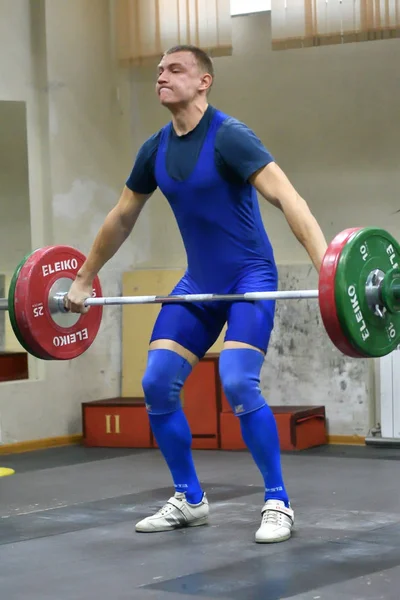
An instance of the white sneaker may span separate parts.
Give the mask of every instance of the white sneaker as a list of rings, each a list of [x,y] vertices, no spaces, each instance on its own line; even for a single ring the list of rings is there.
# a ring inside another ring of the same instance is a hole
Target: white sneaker
[[[176,492],[158,512],[151,516],[145,518],[136,524],[135,531],[142,532],[158,532],[172,530],[187,527],[193,527],[207,524],[209,512],[209,504],[205,493],[200,503],[194,505],[187,502],[185,494]]]
[[[255,535],[255,541],[258,543],[269,543],[285,541],[291,537],[291,533],[294,523],[294,512],[291,508],[287,508],[283,501],[275,500],[268,500],[265,504],[261,512],[262,516],[261,524]]]

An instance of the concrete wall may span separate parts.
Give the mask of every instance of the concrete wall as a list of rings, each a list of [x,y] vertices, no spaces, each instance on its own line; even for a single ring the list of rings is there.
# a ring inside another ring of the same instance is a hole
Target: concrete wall
[[[115,79],[118,75],[111,55],[109,4],[107,0],[38,1],[33,4],[26,0],[1,0],[0,41],[0,99],[26,102],[29,173],[29,195],[31,219],[31,248],[54,243],[69,243],[87,252],[96,230],[107,212],[116,201],[122,188],[124,176],[132,161],[129,131],[129,115],[122,112],[117,100]],[[101,331],[92,350],[76,361],[48,363],[30,359],[30,381],[0,384],[0,417],[1,439],[5,443],[77,433],[81,431],[81,401],[116,395],[119,391],[121,354],[119,311],[106,311]],[[119,293],[120,277],[133,246],[132,242],[127,244],[117,261],[102,273],[102,284],[109,293]],[[20,225],[12,220],[7,207],[9,243],[17,255],[14,230],[20,232]]]
[[[168,114],[159,107],[154,93],[154,70],[145,67],[131,73],[117,69],[112,57],[108,0],[36,0],[32,14],[28,0],[0,0],[0,101],[22,101],[26,104],[31,248],[49,243],[67,243],[87,251],[106,213],[116,201],[142,141],[168,120]],[[346,226],[374,224],[389,229],[399,238],[398,194],[400,175],[398,168],[399,40],[276,53],[270,51],[269,14],[233,18],[234,57],[216,59],[217,78],[210,102],[251,125],[310,204],[328,239]],[[270,354],[263,370],[263,386],[271,403],[300,402],[326,405],[332,434],[367,433],[374,398],[370,363],[343,359],[328,343],[308,303],[285,309],[280,306]],[[118,308],[107,308],[100,334],[90,351],[74,362],[54,363],[30,361],[31,381],[0,384],[0,426],[3,443],[81,432],[80,402],[118,394],[121,386],[121,314]],[[120,293],[122,272],[134,268],[184,267],[185,261],[182,244],[166,201],[157,193],[146,207],[130,240],[100,275],[106,295]],[[275,247],[283,278],[290,285],[313,282],[308,259],[290,232],[281,214],[260,198],[264,221]],[[27,241],[26,224],[14,225]],[[296,323],[303,323],[306,334],[294,330]],[[13,245],[16,232],[9,228],[9,242]],[[284,318],[284,310],[293,310],[292,319]],[[304,352],[311,352],[311,359],[305,362]]]
[[[0,101],[0,204],[1,208],[0,229],[0,251],[1,261],[0,268],[4,281],[4,290],[8,288],[13,273],[22,258],[31,250],[31,216],[30,211],[28,157],[26,113],[26,103],[22,101]],[[20,346],[12,331],[7,313],[1,312],[0,319],[3,333],[0,337],[0,349],[19,350]]]
[[[0,352],[5,350],[5,334],[6,314],[0,312]],[[5,276],[1,274],[0,275],[0,293],[1,297],[3,297],[5,293]]]
[[[215,59],[216,75],[215,86],[210,96],[210,102],[253,128],[309,204],[329,240],[341,229],[355,225],[374,225],[385,228],[398,236],[400,229],[398,191],[400,179],[398,141],[399,129],[398,110],[400,91],[398,69],[400,57],[400,40],[330,46],[294,51],[271,52],[270,47],[270,13],[233,18],[233,56]],[[132,104],[136,147],[168,119],[165,109],[159,107],[154,91],[154,72],[143,68],[132,75]],[[160,195],[151,205],[151,221],[164,232],[158,245],[153,245],[146,266],[182,266],[184,257],[169,208]],[[261,199],[261,206],[265,224],[273,242],[277,259],[281,263],[308,262],[308,258],[290,232],[280,212]]]

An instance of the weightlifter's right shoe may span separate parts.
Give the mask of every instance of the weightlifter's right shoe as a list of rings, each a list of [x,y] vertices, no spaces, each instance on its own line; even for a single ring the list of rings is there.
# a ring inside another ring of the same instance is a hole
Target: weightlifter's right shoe
[[[208,523],[209,509],[209,505],[205,492],[200,503],[193,505],[188,502],[184,493],[176,492],[167,502],[162,508],[153,515],[145,518],[136,524],[135,528],[137,532],[147,532],[145,533],[166,531],[188,527],[194,527],[204,525]]]

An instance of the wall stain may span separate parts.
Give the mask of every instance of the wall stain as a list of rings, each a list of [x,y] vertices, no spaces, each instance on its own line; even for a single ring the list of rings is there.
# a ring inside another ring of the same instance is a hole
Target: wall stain
[[[297,301],[283,301],[277,302],[275,321],[267,357],[261,373],[261,389],[269,403],[275,405],[296,404],[325,406],[330,434],[339,435],[367,434],[369,428],[370,382],[370,362],[366,359],[353,359],[341,353],[332,343],[323,325],[318,306],[318,301],[305,299]],[[296,265],[280,266],[280,289],[316,289],[318,285],[318,274],[308,265]]]

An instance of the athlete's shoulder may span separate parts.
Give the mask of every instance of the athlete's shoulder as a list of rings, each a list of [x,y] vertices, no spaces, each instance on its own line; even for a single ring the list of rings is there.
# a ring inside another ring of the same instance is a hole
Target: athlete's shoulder
[[[218,111],[221,123],[216,136],[216,147],[223,153],[232,151],[235,148],[242,150],[246,150],[250,151],[256,149],[263,152],[268,151],[259,137],[254,130],[245,123],[237,118]]]
[[[234,137],[238,135],[245,135],[256,136],[255,132],[246,124],[242,121],[237,118],[225,113],[221,111],[216,111],[220,121],[220,125],[218,133],[219,137]]]
[[[162,128],[145,140],[140,147],[130,174],[126,182],[128,188],[139,193],[148,194],[153,192],[157,187],[157,183],[155,177],[155,165],[157,153],[162,133]]]
[[[250,176],[260,168],[274,161],[274,158],[253,130],[243,122],[232,116],[221,113],[219,117],[222,120],[216,136],[215,147],[218,163],[226,168],[243,182],[247,182]]]
[[[147,138],[142,144],[139,150],[139,153],[146,156],[152,156],[158,149],[160,142],[162,134],[164,128],[162,128]]]

